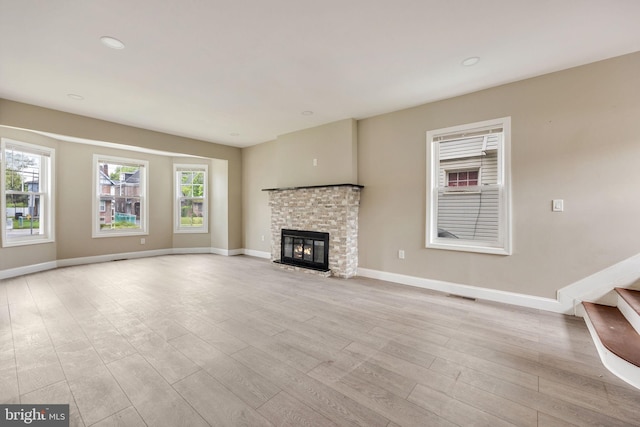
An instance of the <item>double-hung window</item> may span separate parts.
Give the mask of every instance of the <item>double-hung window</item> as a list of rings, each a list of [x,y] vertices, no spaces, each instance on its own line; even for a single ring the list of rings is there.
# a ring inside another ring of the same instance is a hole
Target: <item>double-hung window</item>
[[[426,132],[427,134],[427,183],[428,195],[427,200],[426,247],[444,249],[501,254],[511,254],[511,243],[510,161],[510,117]]]
[[[0,179],[2,191],[1,213],[2,229],[2,245],[5,247],[50,242],[54,242],[54,213],[52,192],[53,188],[54,149],[2,138],[1,143],[0,170]]]
[[[103,237],[148,234],[148,161],[107,156],[94,155],[94,192],[93,215],[93,237]]]
[[[207,193],[208,169],[207,165],[191,164],[174,164],[174,175],[175,179],[174,190],[175,198],[174,231],[177,233],[208,233],[208,200]]]

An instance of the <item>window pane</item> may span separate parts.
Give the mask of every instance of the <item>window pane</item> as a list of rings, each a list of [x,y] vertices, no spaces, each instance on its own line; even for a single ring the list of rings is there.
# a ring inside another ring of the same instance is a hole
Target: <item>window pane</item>
[[[27,236],[44,234],[41,222],[40,212],[44,207],[41,203],[40,195],[6,194],[5,198],[6,202],[6,223],[5,225],[8,239],[13,239]]]
[[[203,215],[204,199],[195,199],[197,198],[190,199],[182,198],[180,204],[180,222],[181,226],[186,227],[203,227]]]
[[[9,190],[25,192],[39,192],[39,186],[41,163],[41,156],[12,149],[6,151],[5,189]]]
[[[462,191],[446,192],[444,188],[438,191],[438,199],[436,217],[438,238],[472,240],[476,241],[497,242],[499,222],[498,218],[499,206],[499,195],[497,186],[483,186],[482,193],[464,191],[465,187],[478,186],[479,170],[462,170],[464,171],[448,172],[448,187],[458,187]],[[440,161],[440,170],[447,170],[460,164],[474,161],[473,157],[458,158],[452,157]],[[483,165],[488,170],[497,170],[497,156],[482,156]],[[461,149],[465,148],[466,141],[461,141],[458,145]],[[476,161],[480,162],[480,154],[479,152]]]
[[[99,222],[99,229],[105,231],[112,230],[129,231],[137,231],[144,230],[145,226],[142,220],[145,216],[144,207],[144,200],[142,192],[144,181],[144,166],[137,164],[103,160],[98,160],[98,183],[99,201],[96,212]]]

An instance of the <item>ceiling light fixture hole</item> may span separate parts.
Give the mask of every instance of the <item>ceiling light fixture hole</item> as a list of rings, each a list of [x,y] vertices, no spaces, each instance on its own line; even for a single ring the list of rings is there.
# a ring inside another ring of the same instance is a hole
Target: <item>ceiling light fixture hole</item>
[[[461,65],[467,67],[475,65],[479,62],[480,58],[476,56],[472,57],[471,57],[464,59],[461,63]]]
[[[102,36],[100,39],[102,43],[106,46],[110,48],[119,50],[120,49],[124,49],[125,47],[124,43],[117,39],[109,36]]]

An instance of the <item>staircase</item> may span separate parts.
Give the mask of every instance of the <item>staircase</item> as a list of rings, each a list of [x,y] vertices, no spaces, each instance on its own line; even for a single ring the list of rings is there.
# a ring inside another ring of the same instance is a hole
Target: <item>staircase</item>
[[[585,313],[585,321],[593,338],[603,364],[613,373],[635,387],[640,389],[640,291],[621,288],[614,288],[617,295],[617,307],[586,302],[582,302]]]

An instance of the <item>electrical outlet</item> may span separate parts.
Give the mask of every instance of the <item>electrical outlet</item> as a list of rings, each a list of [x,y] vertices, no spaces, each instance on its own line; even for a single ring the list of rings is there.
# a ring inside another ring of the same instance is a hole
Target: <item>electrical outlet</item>
[[[401,259],[405,259],[405,251],[401,249],[399,250],[398,251],[398,258]]]
[[[265,242],[263,241],[265,241],[265,236],[263,235],[261,235],[261,241]]]
[[[146,239],[145,238],[141,238],[140,240],[140,244],[143,245],[146,243]]]
[[[318,161],[317,158],[314,158],[313,161],[313,166],[317,166],[318,165]]]

